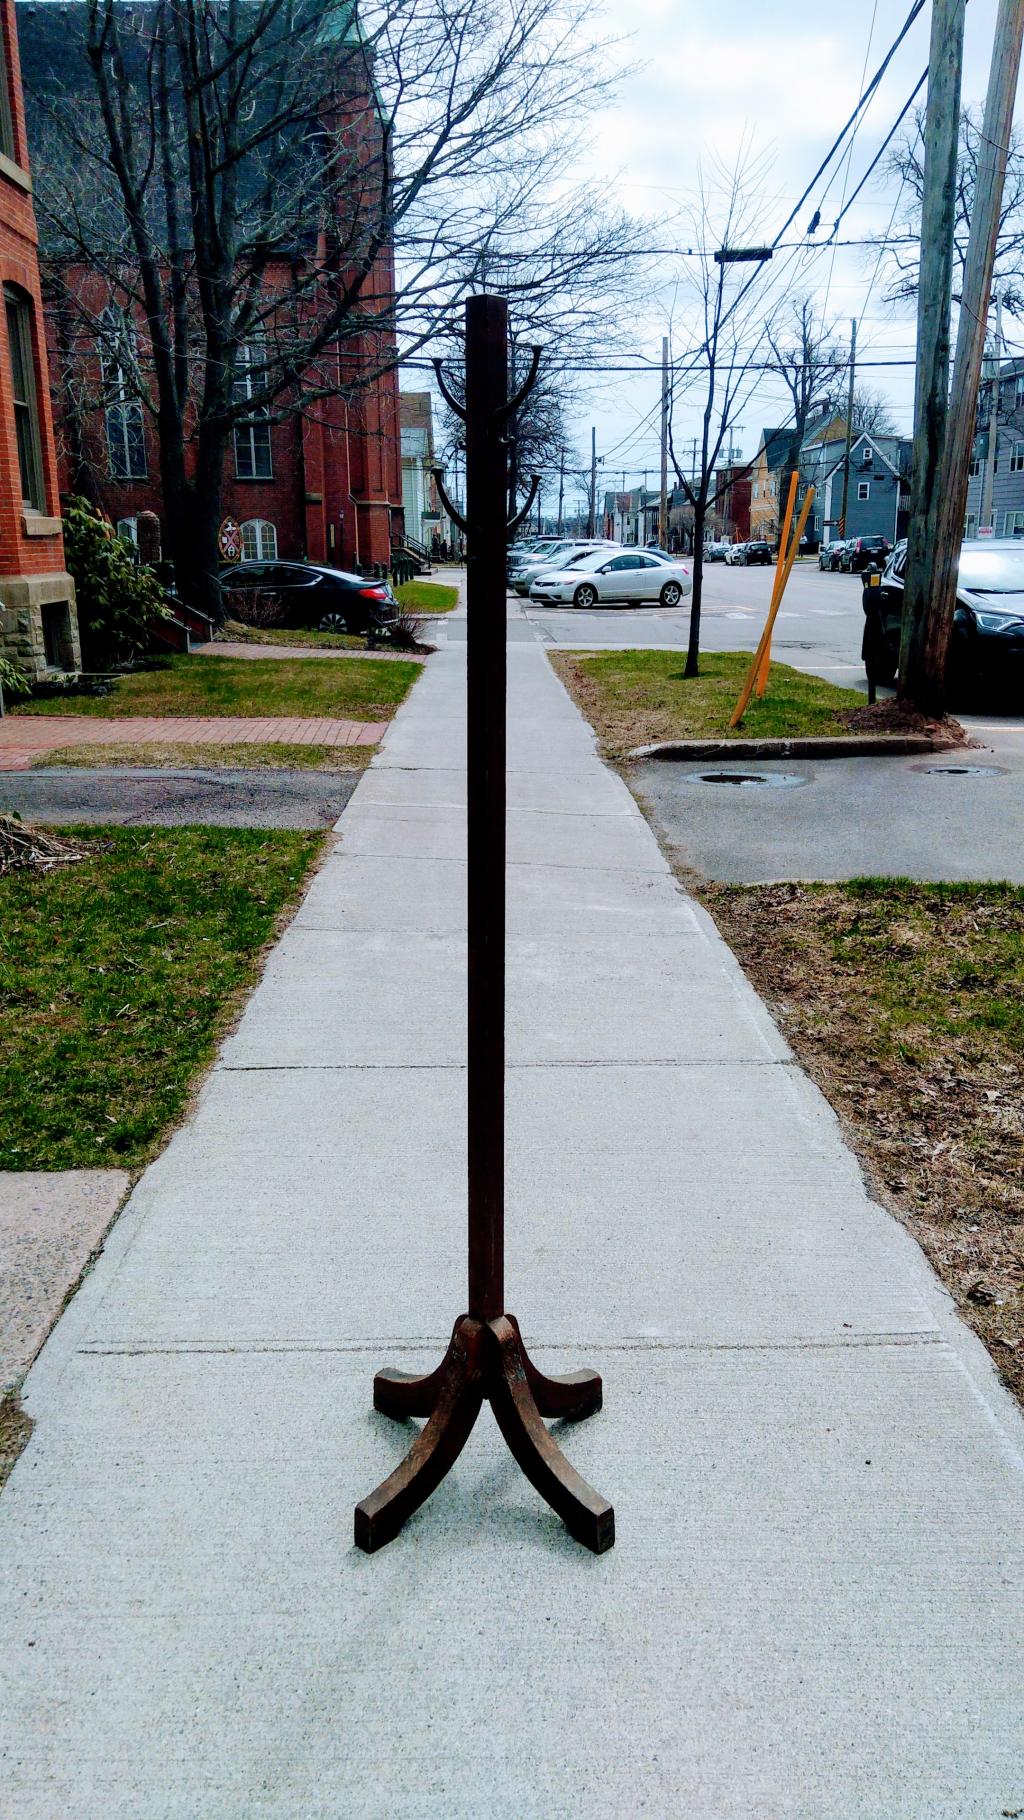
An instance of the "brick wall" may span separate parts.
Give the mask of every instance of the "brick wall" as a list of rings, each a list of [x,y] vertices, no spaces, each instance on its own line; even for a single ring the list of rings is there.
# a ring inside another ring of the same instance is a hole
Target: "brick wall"
[[[59,514],[59,498],[37,254],[37,235],[32,205],[27,143],[12,0],[0,0],[0,18],[13,138],[12,156],[0,156],[0,287],[13,287],[28,301],[32,363],[43,495],[36,510],[26,511],[23,504],[16,433],[11,359],[5,310],[0,310],[0,649],[33,675],[48,667],[42,613],[62,608],[66,625],[58,638],[51,627],[51,649],[59,649],[61,667],[72,667],[79,662],[73,586],[65,569]]]

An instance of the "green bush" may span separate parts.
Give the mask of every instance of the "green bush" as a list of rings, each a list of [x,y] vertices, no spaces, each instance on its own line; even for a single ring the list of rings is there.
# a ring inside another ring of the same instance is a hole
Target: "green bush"
[[[31,691],[29,681],[20,669],[8,659],[0,655],[0,690],[8,701],[27,697]]]
[[[131,544],[116,536],[108,522],[82,497],[72,497],[65,504],[63,523],[67,567],[74,580],[84,669],[103,670],[135,661],[149,649],[153,627],[158,619],[169,617],[160,585],[150,570],[137,565]]]

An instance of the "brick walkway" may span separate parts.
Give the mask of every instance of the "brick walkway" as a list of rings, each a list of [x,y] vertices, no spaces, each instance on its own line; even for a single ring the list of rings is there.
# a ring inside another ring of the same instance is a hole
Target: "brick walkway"
[[[111,719],[54,715],[50,716],[11,716],[0,720],[0,771],[27,769],[38,754],[72,745],[153,743],[239,745],[269,742],[297,745],[324,745],[330,747],[377,744],[390,723],[316,718],[253,718],[231,717],[181,718],[163,717]]]
[[[192,655],[249,660],[263,660],[352,659],[379,662],[409,661],[423,663],[426,656],[415,652],[374,650],[343,648],[252,644],[224,639],[193,647]]]

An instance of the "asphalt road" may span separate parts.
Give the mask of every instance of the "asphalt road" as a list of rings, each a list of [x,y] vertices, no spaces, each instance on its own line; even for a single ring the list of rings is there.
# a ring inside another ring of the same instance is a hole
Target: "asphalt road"
[[[175,770],[118,768],[88,769],[71,768],[6,773],[0,783],[0,805],[38,823],[87,823],[287,828],[315,829],[331,826],[342,813],[362,773],[332,773],[262,769]]]

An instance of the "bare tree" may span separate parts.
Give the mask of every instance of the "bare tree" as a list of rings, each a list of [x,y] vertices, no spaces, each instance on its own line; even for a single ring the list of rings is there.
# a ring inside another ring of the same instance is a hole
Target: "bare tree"
[[[919,260],[914,243],[920,236],[920,212],[924,178],[924,110],[916,113],[914,126],[895,143],[887,161],[888,175],[905,186],[909,205],[888,239],[885,255],[889,270],[888,298],[905,303],[917,297]],[[1015,127],[1010,132],[1008,161],[999,223],[993,291],[999,295],[1007,313],[1018,320],[1024,318],[1024,134]],[[960,301],[982,140],[982,110],[965,106],[960,118],[954,245],[953,297],[956,304]]]
[[[772,357],[768,367],[783,379],[791,401],[792,411],[792,441],[795,460],[802,443],[807,423],[817,412],[834,406],[839,379],[844,371],[845,359],[835,340],[835,322],[828,323],[818,318],[813,298],[805,296],[790,299],[781,311],[778,325],[768,324],[764,333]]]
[[[143,8],[113,0],[82,0],[82,5],[34,11],[31,33],[59,35],[51,56],[26,59],[39,136],[37,207],[45,237],[51,291],[79,321],[79,343],[93,345],[111,298],[145,329],[133,381],[156,430],[168,546],[187,595],[217,614],[217,533],[225,458],[235,426],[328,410],[452,329],[456,304],[499,274],[524,329],[577,330],[597,319],[639,238],[638,229],[570,182],[580,128],[615,80],[615,59],[591,31],[584,0],[380,0],[360,21],[350,0],[158,0]]]
[[[757,216],[755,197],[764,181],[765,159],[754,158],[746,147],[730,172],[712,166],[710,173],[699,172],[699,201],[693,211],[687,235],[695,255],[689,275],[692,306],[690,346],[679,360],[673,359],[669,417],[669,453],[678,486],[692,511],[694,548],[689,638],[684,674],[687,679],[699,675],[704,536],[709,517],[727,485],[717,478],[722,453],[761,380],[761,353],[768,329],[775,331],[782,299],[761,271],[715,258],[725,248],[742,248],[754,241]],[[675,412],[681,398],[694,395],[700,402],[700,429],[693,471],[687,476],[677,456],[674,435]]]

